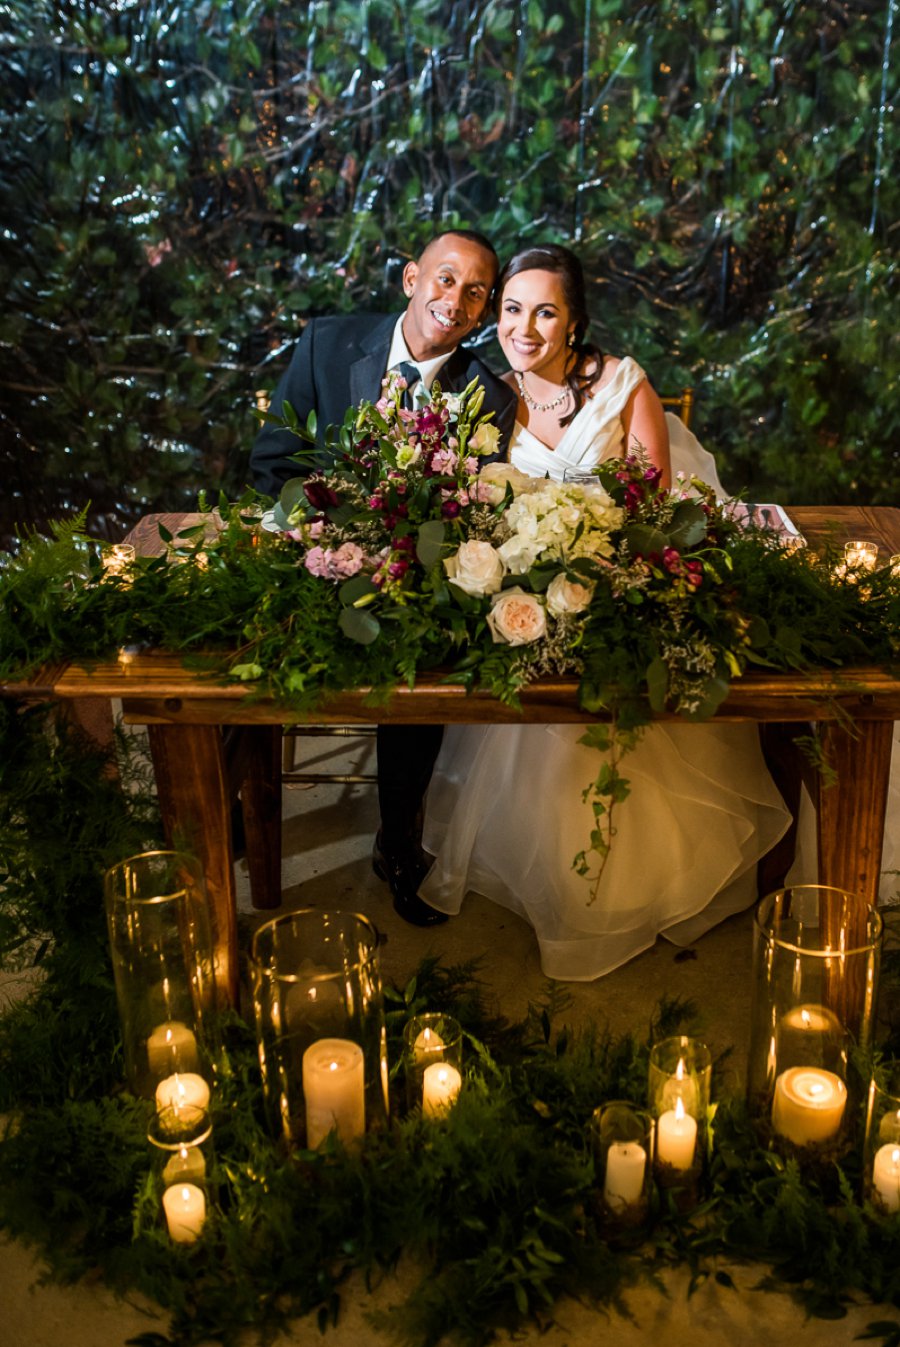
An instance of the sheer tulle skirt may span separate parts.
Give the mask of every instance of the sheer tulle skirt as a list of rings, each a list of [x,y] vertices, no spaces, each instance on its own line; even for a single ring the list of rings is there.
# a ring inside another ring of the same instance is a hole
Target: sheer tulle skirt
[[[755,865],[785,831],[791,819],[765,766],[755,725],[686,725],[657,723],[647,728],[638,747],[623,759],[621,770],[632,786],[628,799],[614,810],[615,836],[595,899],[589,882],[574,871],[573,858],[588,842],[593,817],[581,794],[598,772],[598,751],[578,743],[582,726],[454,726],[448,728],[427,798],[424,845],[437,859],[419,891],[428,904],[451,914],[458,913],[469,890],[482,894],[522,916],[535,930],[546,975],[564,980],[592,980],[651,946],[660,932],[677,943],[691,943],[708,928],[756,900]]]

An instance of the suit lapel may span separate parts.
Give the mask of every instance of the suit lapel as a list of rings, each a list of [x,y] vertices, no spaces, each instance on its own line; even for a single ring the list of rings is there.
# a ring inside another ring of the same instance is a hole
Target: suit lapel
[[[364,401],[376,402],[381,395],[381,383],[384,376],[397,315],[390,315],[360,344],[364,354],[349,367],[351,405],[358,405]]]
[[[442,389],[454,393],[461,392],[469,381],[467,376],[471,351],[464,347],[457,347],[453,353],[438,372],[436,378]]]

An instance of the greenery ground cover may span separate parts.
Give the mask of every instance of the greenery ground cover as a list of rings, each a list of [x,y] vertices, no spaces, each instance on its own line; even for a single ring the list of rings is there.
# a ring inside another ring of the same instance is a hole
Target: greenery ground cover
[[[477,968],[424,963],[404,986],[387,988],[386,1011],[393,1061],[407,1016],[425,1007],[455,1013],[469,1036],[467,1080],[457,1108],[438,1126],[401,1112],[356,1155],[333,1151],[285,1156],[264,1130],[253,1032],[236,1015],[227,1021],[214,1107],[219,1202],[198,1244],[175,1247],[163,1233],[148,1182],[147,1104],[125,1094],[112,977],[107,957],[101,891],[104,866],[156,837],[152,798],[140,788],[120,791],[103,758],[41,708],[22,712],[0,707],[0,854],[3,960],[39,958],[42,976],[34,993],[0,1019],[0,1221],[9,1232],[36,1245],[57,1279],[99,1274],[119,1291],[139,1288],[171,1312],[169,1328],[135,1340],[148,1346],[236,1340],[243,1327],[256,1327],[267,1341],[296,1314],[316,1314],[323,1329],[339,1315],[343,1278],[354,1267],[380,1277],[413,1248],[423,1273],[404,1303],[378,1324],[403,1343],[486,1342],[495,1328],[548,1322],[561,1295],[609,1305],[629,1286],[671,1263],[687,1264],[697,1278],[716,1274],[716,1254],[768,1263],[773,1285],[791,1287],[813,1314],[840,1318],[851,1294],[900,1308],[900,1215],[886,1217],[859,1203],[857,1150],[812,1172],[761,1146],[740,1099],[720,1099],[706,1189],[700,1206],[685,1214],[659,1194],[642,1237],[611,1241],[597,1220],[586,1120],[604,1098],[645,1099],[648,1041],[632,1033],[615,1039],[599,1024],[571,1034],[558,992],[513,1025],[493,1013]],[[893,957],[888,955],[880,1062],[897,1053]],[[661,1005],[650,1038],[690,1026],[692,1006]],[[893,1342],[900,1323],[882,1318],[873,1322],[872,1337]]]

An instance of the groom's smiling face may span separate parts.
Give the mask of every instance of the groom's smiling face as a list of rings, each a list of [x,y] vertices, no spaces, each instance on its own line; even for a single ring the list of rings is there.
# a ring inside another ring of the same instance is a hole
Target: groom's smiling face
[[[402,327],[404,338],[414,360],[429,360],[452,351],[480,322],[486,310],[496,277],[496,261],[492,254],[474,241],[448,233],[427,246],[417,262],[408,262],[403,275],[404,289],[409,301]]]

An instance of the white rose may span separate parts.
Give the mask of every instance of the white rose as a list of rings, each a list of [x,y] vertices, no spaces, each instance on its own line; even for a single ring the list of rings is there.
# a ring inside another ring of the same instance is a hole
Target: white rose
[[[449,579],[459,588],[471,595],[479,597],[495,593],[500,589],[504,572],[503,564],[497,552],[489,543],[475,540],[462,543],[457,552],[444,561],[444,567]]]
[[[491,610],[487,615],[487,623],[495,643],[505,643],[516,646],[532,643],[546,634],[546,614],[543,604],[534,594],[527,593],[517,586],[496,595],[492,602]]]
[[[473,435],[468,439],[467,451],[476,453],[480,455],[488,455],[496,453],[499,447],[500,433],[498,428],[491,423],[487,422],[481,424]]]
[[[546,592],[547,608],[555,617],[582,612],[588,605],[594,590],[594,584],[583,584],[568,580],[564,572],[560,572],[551,582]]]
[[[457,420],[459,416],[461,397],[459,394],[447,393],[442,393],[442,401],[449,414],[451,420]]]
[[[479,467],[476,487],[479,500],[494,506],[504,499],[507,483],[511,484],[514,494],[518,495],[535,489],[541,480],[526,475],[509,463],[496,462]]]

